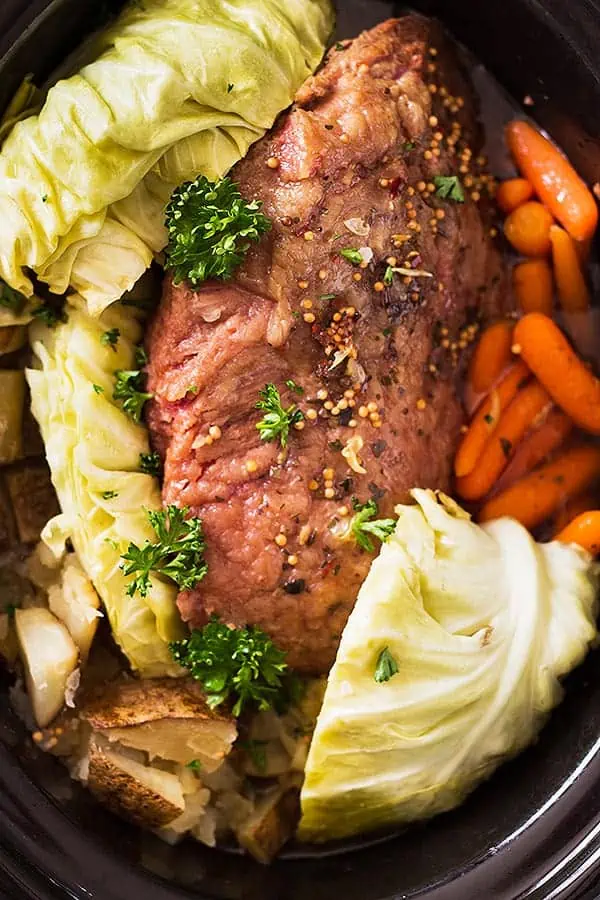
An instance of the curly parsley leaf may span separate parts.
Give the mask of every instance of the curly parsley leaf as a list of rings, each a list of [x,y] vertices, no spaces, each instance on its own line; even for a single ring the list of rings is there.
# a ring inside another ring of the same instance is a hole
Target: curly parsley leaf
[[[350,531],[359,546],[369,552],[374,552],[375,546],[369,535],[373,535],[383,542],[393,533],[396,523],[394,519],[374,519],[378,512],[377,503],[372,498],[362,505],[353,497],[353,506],[355,513],[350,524]]]
[[[20,314],[23,310],[26,304],[26,298],[19,292],[14,289],[4,282],[0,282],[0,307],[6,308],[16,315]]]
[[[258,241],[262,235],[270,230],[271,222],[261,211],[262,205],[260,201],[247,201],[241,196],[238,186],[227,177],[213,183],[201,174],[195,181],[186,183],[174,192],[166,209],[166,225],[169,237],[167,249],[167,267],[173,269],[175,284],[186,280],[196,285],[210,278],[229,279],[242,262],[252,243]]]
[[[68,319],[65,309],[52,306],[46,303],[42,303],[41,305],[32,310],[32,316],[37,319],[41,320],[48,328],[54,328],[60,323],[66,323]]]
[[[267,441],[273,441],[279,439],[282,449],[287,446],[290,428],[304,419],[303,413],[294,403],[286,409],[282,405],[279,391],[273,383],[269,383],[259,393],[260,400],[256,403],[256,408],[264,412],[264,416],[256,425],[262,440]]]
[[[237,717],[247,705],[261,710],[285,708],[296,691],[297,679],[288,672],[285,652],[276,647],[268,636],[256,626],[247,626],[243,628],[231,628],[213,616],[203,628],[193,630],[188,638],[170,644],[171,653],[175,661],[188,670],[191,675],[202,684],[210,707],[215,708],[227,700],[233,703],[232,713]]]
[[[399,670],[396,660],[386,646],[379,654],[374,674],[374,680],[378,683],[385,683],[392,677],[397,674]]]
[[[171,505],[162,511],[147,510],[148,518],[156,534],[156,542],[148,542],[141,548],[130,542],[127,552],[122,555],[123,562],[121,568],[126,576],[135,575],[127,589],[128,596],[132,596],[137,592],[146,598],[150,585],[150,574],[154,572],[172,580],[182,589],[191,590],[205,577],[208,567],[204,559],[205,544],[201,518],[186,518],[189,509]]]
[[[436,195],[443,199],[447,199],[459,203],[463,203],[465,198],[463,189],[457,174],[450,176],[435,176],[433,180],[436,187]]]
[[[117,328],[113,328],[108,330],[103,333],[100,339],[102,345],[109,347],[116,351],[117,344],[120,336],[120,330]]]
[[[145,391],[146,381],[145,372],[138,370],[116,370],[114,374],[115,378],[115,384],[113,392],[113,399],[121,403],[123,410],[137,423],[141,422],[143,407],[148,400],[152,399],[153,395]]]
[[[161,473],[161,462],[159,452],[150,452],[148,453],[140,453],[140,469],[142,473],[158,477]]]

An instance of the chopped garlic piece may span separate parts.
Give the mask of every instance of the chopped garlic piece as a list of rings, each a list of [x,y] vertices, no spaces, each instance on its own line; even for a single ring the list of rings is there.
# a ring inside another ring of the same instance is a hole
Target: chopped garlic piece
[[[359,454],[364,445],[363,437],[356,435],[348,440],[341,452],[342,456],[347,460],[348,464],[353,471],[358,474],[366,474],[366,469],[363,467],[359,457]]]

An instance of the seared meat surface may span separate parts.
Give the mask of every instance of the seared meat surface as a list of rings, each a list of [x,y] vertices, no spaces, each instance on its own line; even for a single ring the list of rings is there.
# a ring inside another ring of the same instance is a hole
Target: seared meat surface
[[[354,500],[377,499],[380,516],[388,516],[413,486],[450,489],[452,460],[462,422],[461,380],[478,324],[502,311],[506,296],[500,258],[489,235],[485,211],[489,182],[478,157],[479,137],[470,85],[437,24],[413,16],[388,22],[331,50],[324,68],[301,88],[295,106],[232,172],[245,197],[261,199],[274,228],[249,255],[233,283],[210,283],[197,290],[166,281],[163,301],[149,334],[150,429],[165,462],[164,502],[186,506],[205,521],[209,574],[197,588],[178,597],[183,618],[200,626],[213,611],[229,624],[259,624],[288,653],[290,665],[306,672],[325,672],[332,664],[341,633],[372,559],[347,533]],[[259,391],[272,381],[279,389],[284,407],[297,403],[306,416],[303,425],[291,431],[286,452],[277,442],[262,442],[257,428]],[[434,183],[439,176],[460,175],[465,203],[453,182]],[[440,195],[454,187],[454,198]]]

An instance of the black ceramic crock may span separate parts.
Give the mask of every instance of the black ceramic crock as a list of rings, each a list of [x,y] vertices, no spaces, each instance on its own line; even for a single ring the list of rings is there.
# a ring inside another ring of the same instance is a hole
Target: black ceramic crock
[[[173,849],[113,818],[76,785],[54,759],[37,754],[9,709],[5,689],[0,685],[0,896],[9,900],[190,900],[402,900],[418,897],[424,900],[593,900],[600,892],[600,831],[600,659],[597,651],[568,681],[565,701],[553,716],[535,746],[501,770],[457,811],[388,839],[335,852],[309,855],[293,848],[269,869],[241,856],[189,842]],[[527,109],[554,135],[590,182],[600,181],[600,4],[593,0],[416,0],[412,7],[441,18],[460,40],[477,55],[519,103],[528,95],[536,105]],[[119,0],[0,0],[0,110],[28,71],[42,81]],[[338,36],[348,37],[400,10],[399,4],[377,0],[339,0]]]

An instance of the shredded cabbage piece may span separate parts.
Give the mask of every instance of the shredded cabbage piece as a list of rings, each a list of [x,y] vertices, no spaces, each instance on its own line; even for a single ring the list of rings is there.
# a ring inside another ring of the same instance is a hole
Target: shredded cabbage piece
[[[299,834],[305,840],[322,841],[428,817],[456,806],[503,761],[533,742],[549,712],[562,698],[560,679],[581,662],[596,634],[598,570],[590,555],[578,548],[557,543],[540,544],[515,520],[504,519],[479,527],[450,499],[430,491],[414,490],[415,505],[397,507],[398,523],[372,566],[342,636],[309,753],[301,798],[302,812]]]
[[[150,452],[146,428],[134,422],[113,399],[114,370],[135,368],[135,346],[142,334],[136,312],[117,303],[96,320],[82,309],[69,306],[67,322],[51,329],[36,321],[30,329],[37,367],[26,372],[32,398],[32,410],[39,424],[62,513],[46,525],[43,537],[56,556],[61,557],[66,539],[71,540],[82,565],[105,606],[114,637],[134,668],[147,677],[179,673],[168,651],[169,642],[181,638],[184,630],[176,608],[177,587],[152,575],[147,597],[127,596],[128,581],[121,568],[121,555],[132,541],[140,546],[156,538],[145,510],[162,508],[158,480],[140,471],[140,454]],[[114,347],[100,340],[105,332],[116,327],[121,336]]]
[[[146,0],[128,3],[114,25],[100,34],[90,61],[78,74],[57,83],[49,92],[41,112],[15,124],[0,153],[0,278],[27,296],[34,290],[26,269],[33,269],[54,293],[63,293],[68,285],[80,292],[94,316],[132,287],[167,241],[163,223],[165,203],[176,186],[202,173],[213,181],[225,174],[270,127],[278,114],[291,103],[296,91],[321,60],[334,19],[330,0]]]

